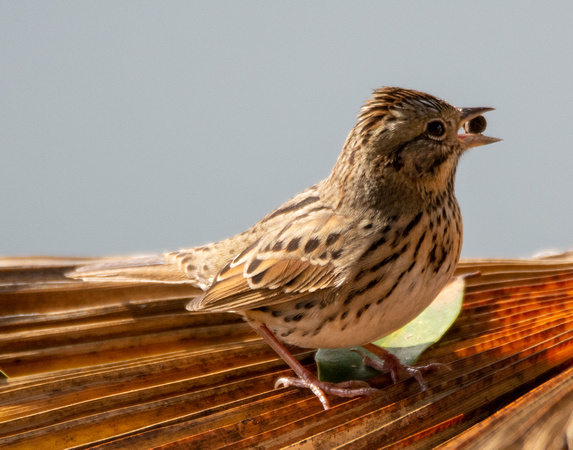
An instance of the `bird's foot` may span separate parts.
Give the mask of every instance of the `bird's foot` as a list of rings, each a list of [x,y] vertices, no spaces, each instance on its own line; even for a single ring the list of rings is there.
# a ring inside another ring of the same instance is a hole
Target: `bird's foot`
[[[330,404],[326,396],[326,394],[342,397],[349,397],[369,395],[379,391],[370,387],[365,381],[350,381],[339,383],[331,383],[318,380],[314,375],[301,365],[299,361],[279,342],[271,331],[264,325],[262,324],[253,328],[262,337],[293,370],[298,377],[283,377],[277,380],[275,384],[275,388],[282,386],[286,387],[290,386],[294,386],[302,388],[309,388],[318,398],[325,409],[330,409]]]
[[[379,371],[388,371],[390,374],[394,383],[398,383],[400,373],[404,373],[411,377],[415,378],[421,386],[422,391],[427,390],[427,385],[423,377],[423,373],[433,370],[445,368],[451,370],[450,366],[440,363],[431,363],[424,365],[418,365],[410,366],[402,363],[396,356],[384,349],[373,344],[368,344],[363,347],[376,355],[380,360],[374,359],[355,348],[353,351],[360,354],[363,358],[363,364]]]
[[[365,381],[354,380],[338,383],[325,382],[319,380],[308,372],[301,377],[282,377],[277,380],[274,388],[294,386],[301,388],[307,388],[311,390],[321,402],[325,410],[330,409],[330,404],[325,394],[341,397],[346,397],[365,396],[373,394],[380,390],[370,387]]]

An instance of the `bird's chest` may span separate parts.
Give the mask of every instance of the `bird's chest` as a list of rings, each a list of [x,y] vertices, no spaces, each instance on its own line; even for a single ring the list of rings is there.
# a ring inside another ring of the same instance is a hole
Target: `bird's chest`
[[[451,278],[459,257],[462,239],[461,219],[455,209],[443,210],[439,209],[418,219],[415,225],[405,232],[414,219],[408,222],[386,240],[364,257],[353,277],[340,290],[327,293],[316,293],[295,302],[288,302],[251,315],[254,320],[264,322],[280,340],[290,344],[312,348],[342,348],[365,344],[389,334],[412,320],[427,307]]]
[[[345,324],[350,335],[364,343],[373,341],[389,334],[415,319],[428,306],[451,279],[459,258],[461,246],[461,233],[443,226],[438,226],[428,232],[417,252],[407,252],[397,260],[395,266],[372,287],[372,293],[359,299],[355,307],[355,316]]]
[[[451,279],[460,256],[462,241],[462,228],[461,217],[456,203],[454,208],[440,208],[420,221],[420,225],[413,230],[411,237],[404,242],[392,264],[377,271],[369,270],[366,284],[359,289],[350,292],[349,299],[357,291],[362,295],[352,300],[349,304],[355,303],[348,315],[350,319],[341,325],[341,329],[348,330],[349,340],[370,342],[385,336],[402,327],[419,315],[428,306]],[[346,298],[341,304],[349,303]]]

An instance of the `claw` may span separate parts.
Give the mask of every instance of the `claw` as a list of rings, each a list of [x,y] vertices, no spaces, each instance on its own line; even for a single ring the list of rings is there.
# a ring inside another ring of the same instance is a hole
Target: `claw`
[[[287,387],[289,386],[285,378],[280,378],[276,380],[274,385],[274,389],[277,389],[283,387]]]
[[[378,347],[373,344],[368,344],[364,347],[381,359],[376,360],[357,349],[350,350],[361,355],[363,359],[363,364],[382,372],[385,371],[389,372],[394,383],[399,382],[399,373],[404,372],[415,379],[420,384],[422,392],[427,389],[427,385],[423,377],[423,373],[428,371],[445,368],[452,370],[450,366],[440,363],[430,363],[425,365],[413,366],[409,366],[404,364],[395,356],[382,348]]]

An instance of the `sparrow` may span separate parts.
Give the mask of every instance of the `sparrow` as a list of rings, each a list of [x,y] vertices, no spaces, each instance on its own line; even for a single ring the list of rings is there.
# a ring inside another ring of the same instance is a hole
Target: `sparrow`
[[[426,388],[421,373],[441,365],[405,367],[392,355],[371,343],[402,327],[421,313],[452,278],[460,255],[463,234],[462,219],[454,188],[456,171],[461,155],[471,148],[500,141],[483,135],[487,123],[482,114],[493,109],[488,107],[457,108],[434,96],[414,90],[395,87],[384,87],[375,91],[362,107],[357,120],[330,175],[289,200],[243,233],[217,243],[141,258],[123,258],[78,268],[68,276],[84,280],[189,284],[203,291],[186,305],[189,311],[234,312],[242,315],[259,335],[276,351],[293,370],[296,376],[280,378],[275,386],[294,386],[310,388],[326,409],[331,407],[326,394],[347,397],[373,394],[376,390],[363,381],[332,383],[321,381],[294,358],[284,345],[306,348],[346,348],[362,346],[379,357],[380,361],[365,357],[365,363],[379,369],[389,369],[395,381],[401,371],[412,375]]]

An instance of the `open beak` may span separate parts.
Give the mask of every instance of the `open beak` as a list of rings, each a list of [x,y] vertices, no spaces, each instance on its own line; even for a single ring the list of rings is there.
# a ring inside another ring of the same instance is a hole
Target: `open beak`
[[[485,136],[481,133],[465,132],[467,133],[458,134],[458,138],[467,150],[468,149],[474,147],[485,145],[500,141],[502,139]],[[467,123],[488,111],[494,110],[494,108],[486,107],[475,107],[471,108],[458,108],[460,116],[459,128],[462,128]]]

